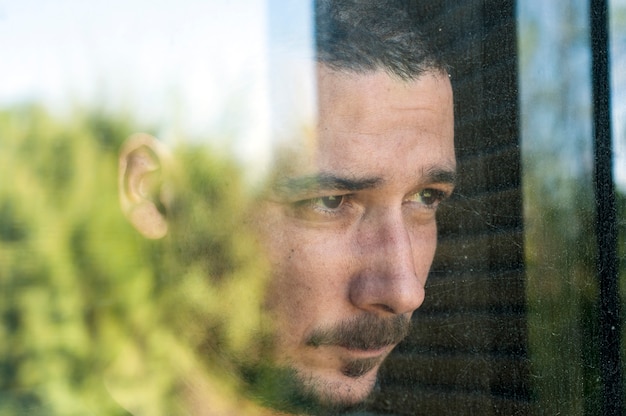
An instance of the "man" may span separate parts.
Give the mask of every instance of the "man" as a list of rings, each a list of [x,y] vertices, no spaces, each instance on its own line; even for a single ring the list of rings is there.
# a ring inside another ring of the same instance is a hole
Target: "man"
[[[286,403],[272,404],[290,411],[330,412],[347,410],[363,402],[374,389],[379,366],[394,347],[406,336],[412,312],[422,304],[428,272],[435,252],[437,235],[435,215],[438,204],[453,192],[455,173],[452,91],[445,67],[409,18],[405,7],[392,2],[322,1],[316,2],[317,90],[317,121],[313,140],[296,139],[276,157],[274,169],[247,223],[269,264],[269,280],[265,291],[262,310],[272,320],[270,351],[263,357],[273,369],[284,370],[296,390]],[[133,224],[146,236],[157,239],[168,233],[168,200],[150,184],[161,153],[156,143],[140,135],[127,145],[122,154],[123,205]]]

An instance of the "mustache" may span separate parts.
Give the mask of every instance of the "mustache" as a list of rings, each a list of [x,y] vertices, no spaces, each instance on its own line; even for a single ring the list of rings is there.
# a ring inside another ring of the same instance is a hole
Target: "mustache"
[[[306,345],[316,347],[327,345],[334,345],[343,347],[348,349],[371,350],[378,349],[399,343],[402,340],[408,335],[410,327],[410,319],[403,315],[397,315],[391,318],[385,318],[371,314],[365,314],[342,322],[331,328],[321,329],[314,330],[307,340]]]

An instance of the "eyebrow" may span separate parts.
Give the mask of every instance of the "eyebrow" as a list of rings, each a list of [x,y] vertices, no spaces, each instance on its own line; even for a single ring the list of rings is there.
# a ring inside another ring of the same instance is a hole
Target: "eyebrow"
[[[356,178],[340,177],[333,174],[325,173],[311,175],[291,178],[282,178],[276,181],[273,186],[273,191],[279,195],[287,196],[294,194],[303,194],[323,191],[344,191],[353,192],[373,188],[382,182],[382,178],[377,177],[365,178]]]
[[[272,189],[275,194],[282,197],[290,197],[325,191],[331,191],[354,192],[367,189],[371,189],[384,182],[383,178],[377,177],[366,177],[362,178],[348,177],[341,177],[327,172],[299,177],[284,177],[279,179],[273,184]],[[456,170],[452,169],[436,167],[426,169],[420,182],[427,183],[438,183],[455,185],[457,178]]]
[[[455,169],[451,169],[435,167],[426,170],[424,176],[426,182],[431,183],[436,183],[449,184],[453,186],[457,183],[457,174]]]

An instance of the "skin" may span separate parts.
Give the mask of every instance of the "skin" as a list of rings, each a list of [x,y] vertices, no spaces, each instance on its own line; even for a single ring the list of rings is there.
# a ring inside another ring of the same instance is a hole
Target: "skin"
[[[333,71],[321,64],[318,68],[318,120],[315,137],[289,142],[289,147],[278,155],[274,180],[249,219],[269,261],[271,274],[264,305],[272,323],[271,357],[259,364],[288,370],[269,374],[269,385],[276,385],[276,376],[286,376],[279,393],[286,395],[268,405],[290,412],[334,414],[362,402],[372,391],[380,364],[407,333],[411,315],[424,300],[424,287],[436,246],[436,207],[453,190],[455,168],[452,93],[447,75],[440,72],[427,72],[415,80],[405,81],[391,77],[382,71],[358,74]],[[130,138],[120,154],[120,202],[131,223],[147,238],[159,238],[168,233],[169,224],[161,208],[169,209],[170,193],[165,185],[164,170],[169,165],[166,151],[150,136],[139,134]],[[204,408],[207,401],[203,401],[192,408]]]
[[[406,333],[411,315],[423,302],[424,287],[436,248],[437,233],[435,216],[437,205],[453,191],[455,167],[452,92],[448,76],[439,72],[427,72],[415,80],[406,81],[391,77],[382,71],[361,74],[336,72],[320,64],[318,68],[318,122],[316,140],[302,145],[296,157],[287,158],[297,162],[284,166],[260,208],[256,223],[261,243],[266,249],[272,273],[265,306],[275,325],[273,360],[279,365],[293,370],[305,391],[323,404],[351,405],[363,401],[372,391],[380,364]]]

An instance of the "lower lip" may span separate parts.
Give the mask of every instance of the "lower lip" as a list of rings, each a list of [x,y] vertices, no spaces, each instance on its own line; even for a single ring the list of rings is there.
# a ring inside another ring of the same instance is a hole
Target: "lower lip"
[[[388,352],[392,347],[388,346],[389,347],[384,347],[380,349],[367,350],[353,349],[344,347],[340,347],[351,355],[358,358],[371,358],[380,356]]]

